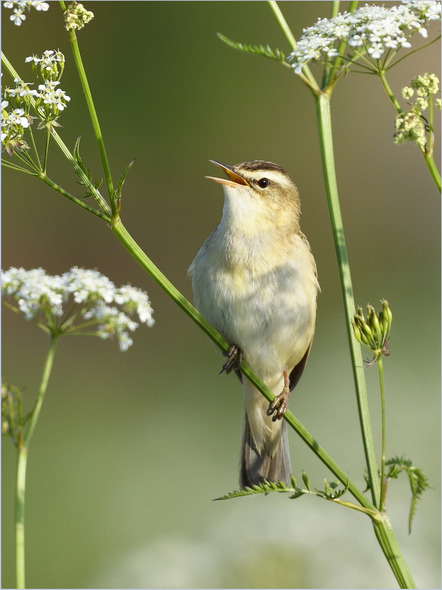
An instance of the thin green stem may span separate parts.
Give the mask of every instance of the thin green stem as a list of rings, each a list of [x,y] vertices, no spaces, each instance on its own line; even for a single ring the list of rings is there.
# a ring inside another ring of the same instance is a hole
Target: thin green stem
[[[43,172],[46,173],[47,171],[47,166],[49,154],[50,137],[50,133],[49,129],[46,129],[46,137],[44,154],[43,161]]]
[[[432,156],[428,156],[424,153],[424,158],[427,166],[439,193],[441,192],[441,176],[435,162],[433,157]]]
[[[282,31],[292,50],[296,49],[297,43],[295,38],[289,26],[276,1],[272,0],[268,0],[268,3]],[[308,66],[303,66],[302,72],[299,76],[301,80],[315,91],[319,90],[318,85]]]
[[[386,431],[385,408],[384,374],[382,355],[377,361],[379,377],[380,387],[381,409],[381,478],[380,501],[380,509],[381,511],[385,510],[385,472],[386,450]]]
[[[107,155],[102,133],[88,80],[86,72],[83,63],[75,31],[70,29],[68,32],[74,59],[85,97],[98,147],[105,177],[110,201],[111,205],[112,213],[115,214],[115,199],[114,190],[109,161]],[[61,0],[60,5],[63,11],[66,9],[65,3]]]
[[[37,423],[45,395],[53,364],[57,341],[57,337],[51,335],[49,350],[46,360],[36,402],[25,428],[20,434],[17,442],[18,454],[16,482],[15,528],[16,534],[16,576],[17,588],[21,589],[25,587],[25,505],[26,475],[28,452],[30,442]]]
[[[406,59],[415,53],[429,46],[438,41],[441,37],[441,34],[434,39],[412,50],[407,51],[407,53],[397,60],[391,64],[388,64],[388,70],[392,69],[394,67],[399,63]]]
[[[49,178],[46,174],[42,173],[38,175],[41,180],[51,188],[60,194],[73,202],[84,209],[93,214],[110,223],[111,219],[109,214],[104,213],[90,206],[81,199],[78,198],[71,194]]]
[[[347,330],[353,369],[353,373],[357,396],[359,416],[373,504],[379,508],[380,484],[369,413],[366,385],[361,350],[359,345],[353,336],[352,321],[355,311],[355,307],[351,275],[339,199],[335,169],[330,107],[330,93],[322,93],[316,97],[322,158],[328,203],[331,220],[336,253],[338,262],[346,320]]]
[[[377,73],[387,94],[394,106],[398,114],[402,114],[403,110],[400,105],[395,96],[386,78],[384,70],[379,70]]]
[[[50,345],[44,368],[36,403],[31,413],[31,417],[24,435],[24,443],[28,448],[37,423],[38,419],[44,399],[47,387],[53,364],[58,338],[55,334],[51,334],[50,339]]]
[[[16,484],[15,522],[15,537],[16,559],[16,584],[18,589],[25,589],[25,499],[26,477],[26,473],[28,450],[21,439],[18,443],[18,450]]]

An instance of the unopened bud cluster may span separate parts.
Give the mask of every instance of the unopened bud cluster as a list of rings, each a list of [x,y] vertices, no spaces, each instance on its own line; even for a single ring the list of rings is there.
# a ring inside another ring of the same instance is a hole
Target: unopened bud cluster
[[[417,76],[411,81],[410,86],[407,86],[402,89],[402,95],[404,99],[409,101],[413,99],[410,110],[401,114],[397,115],[395,122],[396,131],[394,137],[395,144],[400,144],[406,141],[414,141],[423,152],[426,148],[428,127],[427,118],[423,115],[424,111],[432,107],[432,101],[435,100],[435,104],[437,108],[441,109],[441,103],[440,98],[433,98],[440,92],[439,79],[435,74],[427,73]]]
[[[352,323],[354,334],[357,340],[364,346],[374,353],[374,360],[378,359],[382,356],[390,355],[388,341],[390,335],[392,320],[392,313],[386,300],[381,300],[382,308],[378,315],[372,305],[367,305],[367,319],[364,315],[362,307],[358,307],[357,313],[354,316]]]
[[[67,9],[65,12],[65,26],[66,30],[78,30],[84,27],[87,23],[91,21],[94,15],[91,11],[86,10],[82,4],[77,2],[73,2]]]

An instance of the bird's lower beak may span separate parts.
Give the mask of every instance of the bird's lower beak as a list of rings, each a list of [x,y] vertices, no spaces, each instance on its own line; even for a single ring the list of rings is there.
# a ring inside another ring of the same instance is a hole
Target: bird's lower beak
[[[209,160],[209,161],[222,169],[227,175],[230,179],[225,179],[209,176],[204,177],[215,182],[229,186],[233,186],[241,185],[250,186],[248,182],[241,176],[234,172],[231,167],[220,162],[215,160]]]

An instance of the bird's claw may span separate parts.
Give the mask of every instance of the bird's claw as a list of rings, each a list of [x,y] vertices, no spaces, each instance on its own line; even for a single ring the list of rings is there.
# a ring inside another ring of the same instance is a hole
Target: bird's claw
[[[232,370],[238,371],[240,367],[242,362],[242,352],[239,347],[234,344],[232,344],[229,349],[224,355],[227,356],[227,359],[219,373],[226,372],[226,374],[230,374]]]
[[[272,416],[272,421],[281,420],[286,411],[288,407],[288,403],[290,398],[290,392],[289,388],[284,387],[283,391],[278,395],[275,398],[269,405],[267,412],[267,416]]]

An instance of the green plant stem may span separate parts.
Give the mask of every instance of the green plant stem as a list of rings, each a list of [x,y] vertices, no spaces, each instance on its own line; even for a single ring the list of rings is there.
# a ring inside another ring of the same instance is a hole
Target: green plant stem
[[[114,190],[110,167],[106,151],[101,129],[98,118],[88,80],[81,56],[76,34],[74,30],[69,30],[68,33],[74,59],[78,73],[85,97],[98,147],[105,177],[111,206],[113,215],[115,212],[115,205]],[[61,0],[60,5],[64,12],[66,9],[65,2]]]
[[[424,154],[424,158],[427,166],[429,170],[431,176],[436,186],[439,193],[441,192],[441,176],[435,162],[433,157],[430,155]]]
[[[377,362],[378,368],[380,387],[381,409],[381,471],[380,508],[381,511],[385,510],[385,487],[386,483],[385,479],[386,443],[385,404],[384,378],[383,363],[382,356],[380,356]]]
[[[16,484],[15,522],[16,574],[16,584],[18,589],[25,589],[25,523],[24,519],[25,515],[25,499],[26,471],[28,451],[26,447],[20,439],[18,445]]]
[[[355,313],[355,307],[351,275],[339,200],[335,169],[330,107],[330,93],[321,93],[316,96],[321,150],[328,203],[339,270],[346,319],[347,331],[358,403],[359,416],[362,432],[363,442],[373,504],[379,508],[380,486],[377,463],[372,434],[369,412],[366,386],[361,349],[353,335],[352,324],[352,319]]]
[[[387,80],[385,73],[387,73],[383,70],[381,69],[377,71],[377,75],[378,75],[387,94],[394,106],[398,114],[402,114],[403,110],[400,105],[395,96]]]
[[[379,520],[372,520],[375,534],[385,556],[395,576],[400,588],[416,588],[412,575],[403,556],[387,514],[383,512]]]
[[[330,106],[330,91],[316,95],[320,140],[327,196],[340,275],[347,327],[358,405],[359,416],[373,505],[380,508],[381,494],[381,488],[371,428],[362,356],[360,347],[353,335],[351,321],[355,312],[355,308],[351,276],[338,194],[334,160]],[[379,510],[376,518],[372,518],[376,536],[386,558],[401,588],[415,588],[414,581],[401,552],[386,512]]]
[[[29,444],[36,426],[44,399],[53,364],[57,341],[57,336],[51,335],[49,350],[46,359],[37,399],[26,428],[20,433],[17,443],[18,454],[17,463],[16,488],[15,523],[16,539],[16,578],[17,588],[21,589],[25,588],[25,500],[27,463]]]

